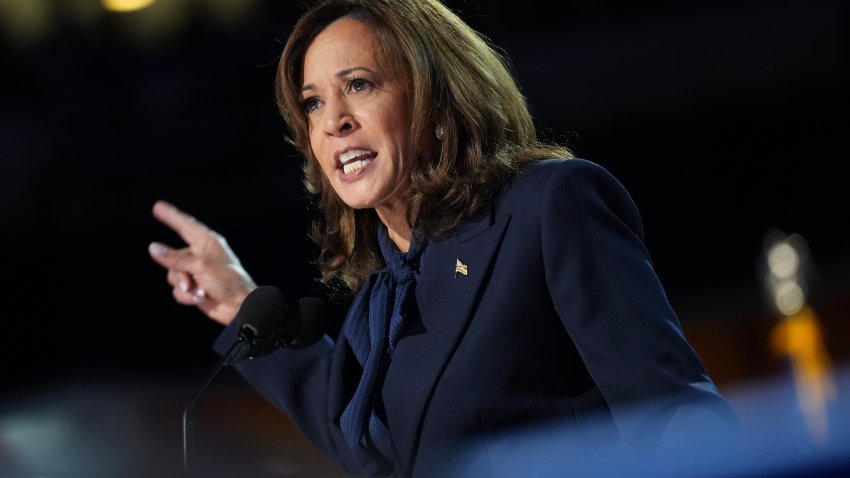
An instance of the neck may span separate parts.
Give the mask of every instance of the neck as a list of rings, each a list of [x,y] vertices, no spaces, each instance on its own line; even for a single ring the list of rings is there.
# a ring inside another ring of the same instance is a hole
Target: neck
[[[375,210],[382,223],[387,227],[389,237],[401,252],[406,253],[409,249],[412,236],[412,232],[408,216],[408,207],[399,203],[395,203],[390,205],[376,207]]]

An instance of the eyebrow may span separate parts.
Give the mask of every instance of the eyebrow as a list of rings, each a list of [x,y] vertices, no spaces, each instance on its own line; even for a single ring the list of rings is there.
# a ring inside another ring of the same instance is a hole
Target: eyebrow
[[[347,68],[340,71],[335,74],[335,78],[342,78],[348,75],[353,72],[361,70],[374,74],[376,73],[367,67],[359,66],[354,66],[356,67]],[[300,92],[315,89],[315,85],[311,83],[311,84],[304,85],[300,88]]]

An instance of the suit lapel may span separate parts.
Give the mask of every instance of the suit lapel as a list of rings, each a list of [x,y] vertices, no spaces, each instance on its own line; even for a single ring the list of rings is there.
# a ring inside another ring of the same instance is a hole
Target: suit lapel
[[[491,225],[491,216],[488,212],[475,220],[468,222],[451,238],[430,244],[423,259],[423,269],[417,285],[416,296],[422,322],[412,326],[400,343],[391,363],[385,384],[390,387],[385,396],[393,398],[385,402],[398,454],[410,465],[418,441],[424,413],[435,386],[459,342],[476,307],[480,289],[489,274],[490,266],[510,220],[510,215]]]

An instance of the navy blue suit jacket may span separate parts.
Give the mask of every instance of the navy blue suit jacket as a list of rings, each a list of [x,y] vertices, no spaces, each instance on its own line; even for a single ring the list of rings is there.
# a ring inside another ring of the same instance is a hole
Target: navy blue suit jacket
[[[564,456],[583,453],[581,449],[619,447],[651,454],[683,406],[695,406],[734,428],[734,413],[720,395],[688,342],[659,282],[644,243],[641,217],[627,192],[615,178],[597,164],[578,159],[536,161],[503,189],[490,205],[446,237],[431,243],[423,254],[416,294],[419,316],[406,330],[395,351],[382,392],[387,422],[395,447],[396,474],[422,477],[444,466],[447,455],[461,444],[495,432],[528,437],[542,423],[557,423],[569,432],[562,445]],[[339,417],[356,386],[360,371],[344,336],[335,341],[328,337],[306,350],[283,350],[235,366],[247,381],[292,418],[305,437],[355,475],[363,471],[347,449],[339,427]],[[216,349],[222,353],[236,337],[233,324],[218,338]],[[632,413],[636,405],[652,403],[637,419]],[[467,266],[467,274],[455,272],[458,260]],[[492,473],[499,474],[493,460],[489,460]]]

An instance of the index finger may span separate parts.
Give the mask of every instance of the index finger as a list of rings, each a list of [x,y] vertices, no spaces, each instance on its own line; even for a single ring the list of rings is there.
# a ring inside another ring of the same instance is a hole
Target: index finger
[[[158,200],[153,207],[153,213],[154,217],[175,231],[186,243],[190,245],[199,243],[206,239],[210,233],[209,228],[205,225],[197,220],[192,216],[183,212],[173,205],[163,200]]]

